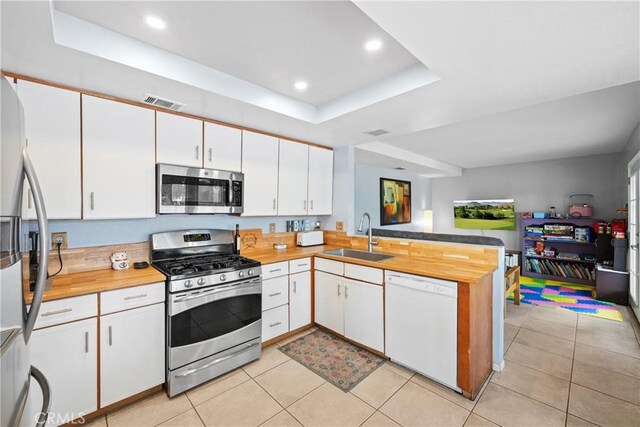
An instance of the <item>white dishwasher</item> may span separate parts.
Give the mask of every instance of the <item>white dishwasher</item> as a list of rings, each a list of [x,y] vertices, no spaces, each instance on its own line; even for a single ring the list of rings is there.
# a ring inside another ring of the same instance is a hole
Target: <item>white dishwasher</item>
[[[386,270],[385,277],[386,354],[391,360],[414,370],[459,392],[461,391],[457,384],[457,283],[443,280],[394,272]]]

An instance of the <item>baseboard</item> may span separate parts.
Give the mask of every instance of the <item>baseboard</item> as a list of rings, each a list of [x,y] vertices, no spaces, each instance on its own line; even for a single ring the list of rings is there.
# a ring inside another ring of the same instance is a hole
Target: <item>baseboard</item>
[[[499,364],[493,363],[492,367],[494,372],[501,372],[504,370],[505,364],[505,360],[501,360],[503,361]]]

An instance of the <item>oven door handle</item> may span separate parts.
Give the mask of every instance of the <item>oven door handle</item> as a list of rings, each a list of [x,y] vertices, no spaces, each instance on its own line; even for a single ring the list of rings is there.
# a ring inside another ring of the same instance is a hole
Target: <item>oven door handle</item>
[[[180,374],[176,375],[176,377],[186,377],[208,368],[214,365],[230,359],[235,357],[261,344],[259,342],[255,342],[240,350],[228,355],[221,357],[210,362],[200,367],[188,370]]]
[[[202,292],[182,298],[177,298],[172,301],[174,303],[178,303],[192,300],[213,295],[222,292],[239,289],[243,289],[247,287],[255,286],[259,282],[255,281],[239,285],[229,285],[211,290]]]

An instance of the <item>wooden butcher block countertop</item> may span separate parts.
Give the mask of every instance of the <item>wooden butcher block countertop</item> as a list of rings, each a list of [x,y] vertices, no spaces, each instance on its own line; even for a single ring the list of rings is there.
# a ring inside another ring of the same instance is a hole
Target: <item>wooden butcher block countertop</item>
[[[431,277],[459,282],[473,283],[486,275],[495,272],[495,267],[465,260],[458,260],[454,259],[448,260],[414,256],[396,255],[392,258],[379,262],[373,262],[352,258],[329,255],[321,252],[340,248],[335,246],[325,245],[321,246],[288,248],[283,250],[260,250],[243,252],[242,256],[267,264],[291,260],[311,256],[315,256],[342,262],[388,270]],[[385,253],[380,251],[374,251],[378,253]]]
[[[113,290],[160,282],[164,282],[166,278],[163,274],[151,266],[147,268],[138,270],[131,268],[123,270],[104,269],[56,276],[52,278],[53,284],[51,288],[44,293],[43,301],[54,300]],[[28,287],[26,287],[24,293],[26,303],[31,303],[33,294],[28,291]]]
[[[241,252],[242,256],[267,264],[315,256],[342,262],[382,269],[460,282],[473,283],[494,271],[495,267],[465,260],[448,260],[414,256],[396,255],[390,259],[379,262],[373,262],[324,254],[322,252],[340,248],[337,246],[324,245],[309,247],[291,247],[283,250],[269,249],[247,251]],[[166,281],[165,276],[150,265],[149,268],[137,270],[133,269],[119,270],[105,269],[62,275],[53,278],[53,284],[50,290],[45,291],[43,300],[48,301],[154,283]],[[30,304],[32,296],[25,284],[25,301]]]

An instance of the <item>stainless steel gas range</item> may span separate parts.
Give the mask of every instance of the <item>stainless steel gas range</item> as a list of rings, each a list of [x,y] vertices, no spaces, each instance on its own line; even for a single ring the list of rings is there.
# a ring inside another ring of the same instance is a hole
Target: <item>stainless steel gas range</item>
[[[159,233],[151,236],[151,259],[153,265],[167,276],[167,394],[173,396],[261,357],[261,309],[262,287],[260,263],[234,254],[232,231],[209,229]]]

